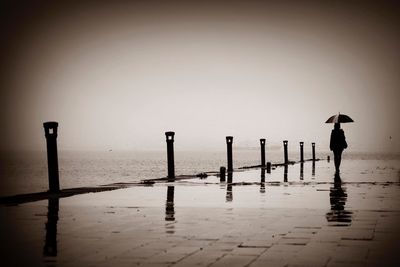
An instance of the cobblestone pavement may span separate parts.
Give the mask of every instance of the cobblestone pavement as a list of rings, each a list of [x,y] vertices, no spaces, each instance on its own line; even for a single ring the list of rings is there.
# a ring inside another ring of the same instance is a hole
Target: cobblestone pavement
[[[1,229],[1,266],[230,266],[400,266],[400,255],[398,251],[400,244],[400,186],[393,182],[377,183],[313,183],[311,176],[306,176],[305,183],[292,183],[266,184],[262,182],[231,185],[212,183],[213,180],[191,181],[142,187],[135,187],[108,192],[90,194],[61,199],[55,199],[8,207],[0,207]],[[253,177],[249,171],[244,176]],[[261,170],[254,170],[253,176]]]

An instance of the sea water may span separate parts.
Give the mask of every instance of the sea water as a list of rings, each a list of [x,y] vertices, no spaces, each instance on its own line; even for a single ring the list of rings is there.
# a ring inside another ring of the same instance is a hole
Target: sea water
[[[95,186],[120,182],[135,182],[146,179],[166,177],[167,173],[166,151],[59,151],[60,188],[68,188],[90,186]],[[1,152],[0,157],[0,196],[37,192],[48,190],[47,160],[45,151],[31,151],[27,152]],[[209,151],[175,151],[175,164],[176,174],[196,174],[209,171],[218,171],[221,166],[226,166],[226,151],[217,152]],[[373,160],[383,162],[379,164],[375,163],[374,168],[393,168],[392,172],[400,172],[400,155],[353,153],[344,152],[343,161],[362,160]],[[234,150],[234,167],[260,165],[260,152],[257,148],[249,150]],[[273,163],[283,163],[283,151],[267,151],[266,158]],[[289,153],[289,160],[299,161],[299,153]],[[329,153],[317,153],[318,158],[325,159]],[[311,157],[310,153],[305,153],[306,160]]]

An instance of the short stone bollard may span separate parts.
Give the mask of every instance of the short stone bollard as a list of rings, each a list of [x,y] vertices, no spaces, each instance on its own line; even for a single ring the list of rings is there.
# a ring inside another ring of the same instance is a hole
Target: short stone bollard
[[[271,172],[271,162],[267,162],[267,166],[266,164],[267,168],[267,173],[270,174]]]
[[[289,160],[288,159],[288,141],[286,140],[283,141],[284,149],[284,163],[287,164],[288,164]]]
[[[174,137],[175,133],[171,131],[167,132],[165,132],[167,145],[167,151],[168,177],[168,181],[173,181],[175,180],[175,176],[174,157],[174,149],[173,145],[174,141]]]
[[[304,142],[300,142],[300,162],[304,162]]]
[[[260,139],[261,153],[261,166],[263,166],[264,168],[265,164],[265,147],[266,139]]]
[[[232,172],[233,170],[233,161],[232,150],[233,138],[232,136],[228,136],[226,137],[227,149],[227,170],[228,172]]]
[[[57,134],[58,126],[58,122],[44,122],[43,126],[45,130],[45,134],[47,146],[48,171],[49,188],[49,192],[57,192],[60,190],[59,181],[58,158],[57,145],[57,140],[58,132]]]
[[[225,180],[226,172],[226,168],[222,166],[221,168],[220,166],[220,182],[224,182]]]

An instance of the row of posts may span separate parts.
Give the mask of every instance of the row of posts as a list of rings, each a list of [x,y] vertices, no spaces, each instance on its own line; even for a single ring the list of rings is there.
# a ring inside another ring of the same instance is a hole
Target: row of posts
[[[48,169],[49,187],[49,192],[56,192],[60,191],[59,180],[57,145],[57,138],[58,122],[46,122],[42,125],[44,126],[47,148]],[[165,132],[167,145],[168,181],[175,181],[174,148],[173,144],[175,132],[169,131]],[[233,170],[233,156],[232,154],[233,136],[226,136],[227,150],[227,168],[228,178],[231,177]],[[265,149],[266,139],[260,139],[261,153],[261,167],[266,167],[269,173],[272,165],[268,161],[266,165]],[[288,153],[288,140],[283,140],[284,150],[284,163],[285,165],[289,164]],[[304,142],[300,142],[300,162],[304,162]],[[221,167],[220,172],[221,180],[225,180],[225,167]],[[312,160],[315,161],[315,143],[312,143]]]

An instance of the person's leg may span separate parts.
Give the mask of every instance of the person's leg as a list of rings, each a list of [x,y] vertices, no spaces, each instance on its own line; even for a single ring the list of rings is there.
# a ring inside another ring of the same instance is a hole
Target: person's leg
[[[335,150],[333,151],[334,155],[334,161],[336,173],[339,173],[340,161],[340,155],[341,153],[339,151]]]
[[[337,169],[339,173],[341,162],[341,158],[343,150],[339,150],[337,154],[338,154],[338,166]]]

